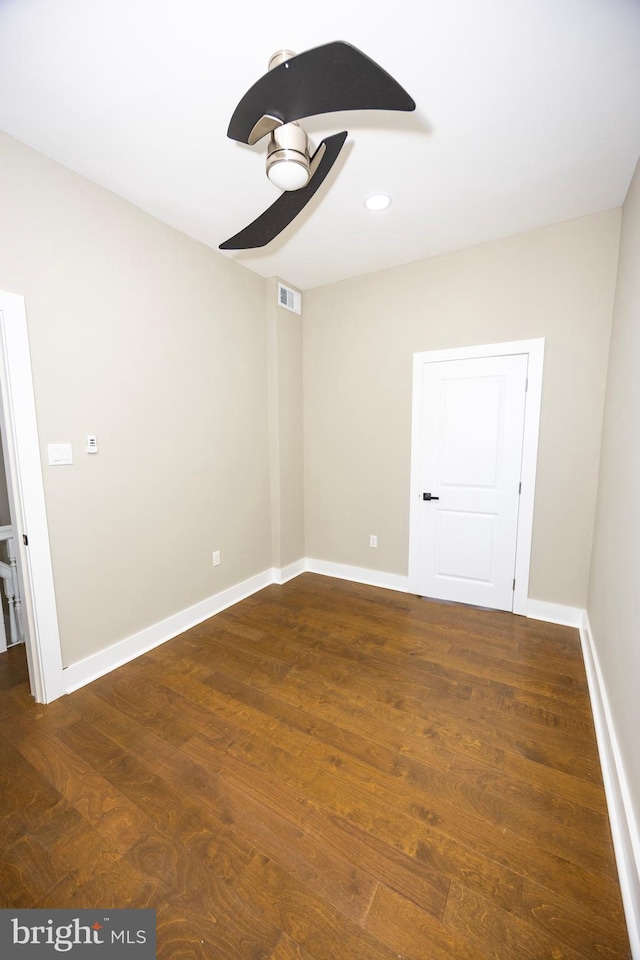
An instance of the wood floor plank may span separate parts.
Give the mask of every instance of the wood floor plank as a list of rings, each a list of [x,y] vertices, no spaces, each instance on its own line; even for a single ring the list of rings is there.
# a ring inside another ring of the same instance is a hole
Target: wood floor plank
[[[3,906],[30,907],[36,903],[65,876],[65,871],[51,856],[47,848],[36,837],[26,834],[4,849],[0,858],[0,894]]]
[[[346,724],[334,722],[277,698],[216,672],[206,677],[205,684],[228,696],[237,702],[248,704],[268,718],[277,718],[291,729],[326,745],[338,749],[384,773],[393,774],[397,762],[398,748],[395,743],[387,745],[385,741],[370,735],[368,724],[366,729],[360,716],[360,731]]]
[[[186,957],[207,960],[214,958],[241,958],[245,960],[263,960],[270,956],[281,935],[280,929],[261,911],[252,903],[238,896],[232,889],[225,885],[218,893],[214,903],[200,904],[196,910],[178,900],[161,904],[157,911],[158,960],[182,960]]]
[[[352,960],[397,960],[397,954],[375,936],[371,936],[360,926],[311,893],[304,885],[300,884],[268,858],[260,856],[254,859],[238,882],[237,889],[240,896],[247,896],[249,889],[256,900],[256,906],[294,941],[302,946],[317,960],[333,960],[337,957],[348,957]]]
[[[429,880],[436,885],[438,876],[448,885],[449,876],[463,877],[471,885],[490,893],[509,909],[521,909],[521,877],[494,861],[477,855],[472,848],[409,817],[388,804],[371,804],[370,798],[346,790],[344,780],[340,780],[340,797],[334,799],[333,772],[323,776],[311,775],[312,781],[296,776],[298,763],[271,748],[264,752],[258,748],[257,738],[253,738],[251,751],[237,751],[235,747],[230,751],[223,768],[225,778],[233,777],[246,785],[264,783],[266,791],[280,789],[283,803],[291,803],[292,799],[301,797],[326,820],[338,825],[344,835],[358,837],[373,846],[380,856],[380,850],[398,850],[418,864],[429,868]],[[204,743],[198,736],[183,748],[195,763],[207,763],[216,749],[216,745]],[[283,776],[283,769],[289,772],[290,776]],[[322,836],[328,832],[324,826]]]
[[[524,834],[538,837],[538,854],[541,849],[563,859],[571,842],[576,862],[585,869],[612,878],[611,849],[604,816],[597,818],[585,808],[573,805],[559,814],[549,803],[546,807],[510,798],[506,790],[502,793],[497,788],[489,789],[492,779],[474,768],[470,776],[468,766],[466,775],[459,764],[445,774],[427,763],[403,759],[398,762],[397,772],[402,781],[418,788],[413,794],[418,803],[417,793],[441,813],[454,811],[457,815],[456,824],[463,810],[473,819],[478,818],[485,824],[501,830],[503,837]]]
[[[66,805],[64,799],[51,783],[34,769],[16,748],[8,742],[4,735],[0,732],[0,793],[1,797],[0,814],[3,842],[10,843],[28,833],[33,836],[47,830],[52,822],[66,813]]]
[[[158,957],[227,960],[508,960],[626,960],[630,957],[588,695],[577,631],[504,613],[428,601],[395,592],[304,573],[283,586],[273,585],[47,708],[30,698],[23,649],[0,661],[0,906],[153,907],[158,911]]]
[[[526,880],[523,885],[523,903],[522,916],[524,920],[542,928],[554,940],[559,940],[587,958],[592,957],[596,960],[614,960],[627,956],[628,944],[622,918],[618,915],[604,917],[585,907],[567,899],[561,894]]]
[[[472,688],[457,688],[457,696],[450,696],[451,686],[447,686],[447,693],[437,692],[419,685],[403,676],[392,677],[374,674],[375,686],[360,664],[356,673],[344,664],[323,656],[313,666],[313,674],[327,690],[338,693],[348,684],[349,696],[357,701],[359,696],[371,703],[372,698],[380,710],[391,709],[405,713],[419,722],[431,719],[435,713],[449,725],[464,725],[467,731],[477,730],[485,749],[502,750],[509,749],[524,757],[592,782],[600,782],[600,773],[597,761],[591,750],[581,748],[592,743],[592,738],[578,737],[573,741],[562,732],[523,718],[514,720],[513,716],[505,717],[501,711],[490,705],[470,702]],[[308,668],[296,666],[283,680],[283,669],[275,677],[272,670],[265,673],[256,657],[257,663],[250,676],[251,685],[258,686],[266,692],[274,693],[297,678],[301,672],[309,673]],[[566,757],[571,750],[571,759]],[[224,660],[224,671],[228,663]]]
[[[450,883],[449,876],[404,853],[401,849],[334,816],[309,800],[304,794],[288,789],[283,796],[281,785],[267,774],[260,774],[255,768],[230,757],[224,769],[225,782],[233,784],[247,795],[256,797],[263,805],[286,812],[286,816],[302,826],[317,850],[322,847],[333,852],[342,859],[353,863],[372,875],[378,876],[382,872],[389,884],[414,900],[423,909],[439,917],[443,914]],[[518,904],[522,900],[518,881]]]
[[[297,731],[288,731],[280,721],[272,721],[269,731],[269,743],[261,742],[260,735],[264,727],[264,716],[243,704],[241,708],[245,724],[255,737],[239,738],[233,746],[234,751],[244,750],[244,757],[251,762],[276,766],[283,777],[289,775],[300,789],[305,786],[319,803],[328,804],[334,799],[334,811],[356,822],[362,814],[356,799],[369,788],[368,811],[377,815],[376,830],[394,829],[388,812],[396,806],[407,817],[422,821],[451,837],[453,832],[469,845],[483,843],[483,849],[495,848],[499,838],[499,860],[512,870],[525,857],[532,857],[538,878],[543,876],[547,870],[558,870],[558,857],[564,869],[563,852],[566,848],[567,829],[541,817],[534,818],[529,834],[537,838],[534,850],[523,845],[520,836],[511,829],[523,818],[517,806],[490,795],[467,781],[461,791],[458,781],[444,779],[435,771],[427,771],[425,790],[406,788],[398,795],[393,779],[380,773],[375,782],[376,798],[370,794],[370,773],[367,766],[335,749],[327,750],[313,738],[306,737]],[[578,867],[596,872],[611,872],[609,840],[603,836],[596,841],[591,837],[574,849],[574,857]],[[334,785],[322,768],[328,764],[339,769],[342,785],[341,805],[336,805]],[[294,749],[295,757],[274,749],[273,745],[285,741]],[[259,750],[268,751],[261,760],[258,754]],[[237,708],[232,705],[228,708],[233,716]],[[404,824],[405,833],[412,828]],[[539,835],[546,823],[545,834]],[[304,766],[297,761],[304,758]],[[306,774],[307,781],[300,780]],[[415,828],[410,835],[416,836]]]
[[[312,956],[298,944],[293,941],[286,934],[282,933],[274,951],[268,960],[315,960]]]
[[[407,960],[423,960],[428,956],[430,960],[487,960],[488,954],[452,929],[416,908],[412,902],[380,883],[365,928],[372,934],[390,946]]]
[[[540,929],[534,928],[523,919],[513,918],[485,899],[454,882],[449,896],[443,924],[444,928],[494,960],[511,960],[515,956],[524,960],[585,960],[585,956]]]
[[[128,800],[102,776],[57,738],[36,729],[31,737],[21,739],[18,745],[21,753],[40,774],[44,778],[100,833],[117,836],[124,852],[136,836],[149,824],[143,812]]]
[[[364,917],[371,901],[377,880],[358,863],[325,845],[318,844],[318,838],[309,833],[305,815],[298,819],[293,815],[297,809],[296,804],[288,804],[285,813],[282,803],[271,805],[265,803],[223,773],[210,776],[205,783],[192,778],[193,754],[177,759],[175,773],[177,780],[187,786],[192,797],[197,796],[202,804],[212,804],[233,827],[234,831],[250,839],[252,847],[278,864],[291,875],[346,915],[357,921]],[[444,896],[440,908],[444,909]]]
[[[114,909],[124,907],[139,908],[155,908],[162,900],[161,893],[151,879],[138,872],[126,861],[119,860],[115,862],[101,862],[95,865],[92,871],[87,875],[82,865],[70,872],[57,884],[28,906],[47,908],[81,909],[95,907]]]

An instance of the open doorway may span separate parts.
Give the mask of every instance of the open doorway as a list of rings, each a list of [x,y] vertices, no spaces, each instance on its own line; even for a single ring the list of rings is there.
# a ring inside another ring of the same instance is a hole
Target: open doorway
[[[65,691],[41,467],[24,299],[17,295],[0,291],[0,419],[11,525],[11,538],[15,553],[16,584],[19,590],[21,631],[24,638],[31,692],[38,702],[47,703],[61,696]]]
[[[12,505],[12,498],[9,494],[10,479],[7,475],[4,455],[5,441],[4,418],[0,416],[0,608],[0,654],[5,653],[8,648],[23,645],[25,640],[22,605],[23,592],[21,571],[18,565],[17,542],[17,531],[15,526]]]

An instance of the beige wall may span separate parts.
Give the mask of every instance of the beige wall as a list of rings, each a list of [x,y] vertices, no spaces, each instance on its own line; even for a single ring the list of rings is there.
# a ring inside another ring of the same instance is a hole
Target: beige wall
[[[260,278],[2,134],[0,138],[0,288],[25,296],[63,657],[66,666],[271,566],[265,282]],[[48,467],[45,455],[47,441],[71,441],[75,460],[72,467]],[[83,453],[86,433],[97,433],[99,454],[92,457]],[[221,550],[222,564],[213,570],[212,550]]]
[[[621,212],[613,210],[458,252],[308,291],[305,295],[304,328],[306,550],[309,557],[401,574],[408,573],[408,544],[412,352],[539,337],[547,338],[530,587],[531,598],[580,607],[585,606],[595,504],[601,426]],[[378,534],[378,549],[369,548],[369,533]]]
[[[640,696],[638,690],[640,668],[640,162],[623,208],[618,280],[612,334],[604,422],[598,503],[588,603],[588,613],[634,808],[636,823],[640,823],[640,751],[637,746],[640,727]]]

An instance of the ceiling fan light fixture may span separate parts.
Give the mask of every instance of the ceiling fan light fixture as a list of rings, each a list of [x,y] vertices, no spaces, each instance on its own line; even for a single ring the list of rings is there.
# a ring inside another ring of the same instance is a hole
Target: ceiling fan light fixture
[[[296,190],[306,186],[310,178],[310,164],[307,134],[298,124],[292,122],[278,127],[271,133],[267,153],[266,170],[269,180],[280,189],[287,191]]]
[[[268,158],[267,165],[267,175],[270,181],[278,188],[285,191],[297,190],[307,185],[309,178],[309,162],[303,158],[282,157]]]
[[[391,203],[391,197],[385,194],[374,194],[365,199],[364,204],[367,209],[371,211],[380,211],[386,209]]]

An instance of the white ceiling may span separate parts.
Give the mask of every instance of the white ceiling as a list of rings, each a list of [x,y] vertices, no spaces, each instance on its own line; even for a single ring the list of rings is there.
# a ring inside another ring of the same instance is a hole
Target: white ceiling
[[[330,176],[308,207],[281,236],[260,251],[227,254],[263,276],[277,275],[304,289],[621,205],[640,151],[640,0],[388,0],[303,2],[251,0],[0,0],[0,129],[125,198],[150,213],[214,248],[265,210],[279,195],[264,175],[264,143],[249,148],[226,139],[227,123],[240,96],[265,72],[269,55],[284,46],[299,52],[339,38],[356,45],[392,74],[417,101],[414,114],[361,112],[327,115],[303,122],[315,145],[324,135],[348,129],[348,141]],[[394,198],[390,209],[374,215],[362,206],[367,194],[383,191]]]

